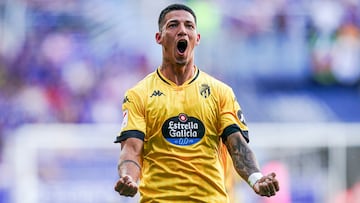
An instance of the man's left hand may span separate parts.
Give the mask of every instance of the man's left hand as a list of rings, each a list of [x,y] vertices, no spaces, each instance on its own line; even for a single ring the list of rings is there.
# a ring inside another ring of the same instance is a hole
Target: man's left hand
[[[254,190],[258,195],[270,197],[275,195],[279,190],[279,184],[277,179],[275,178],[276,174],[275,173],[271,173],[265,176],[264,176],[255,183],[253,187]]]

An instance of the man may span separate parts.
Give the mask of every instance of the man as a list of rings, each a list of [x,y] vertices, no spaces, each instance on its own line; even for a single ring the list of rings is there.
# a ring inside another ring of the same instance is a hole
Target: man
[[[199,70],[194,63],[194,49],[200,42],[200,36],[196,29],[196,17],[194,13],[189,7],[179,4],[173,4],[164,9],[160,14],[158,22],[159,30],[155,36],[156,42],[162,46],[162,64],[156,71],[150,74],[127,92],[122,106],[123,114],[123,121],[120,133],[115,142],[121,144],[121,150],[118,167],[118,172],[120,177],[115,186],[115,190],[121,195],[128,196],[133,196],[140,190],[140,202],[202,202],[221,203],[230,202],[225,186],[226,157],[229,152],[236,171],[253,189],[258,195],[271,197],[280,189],[274,173],[264,176],[261,173],[254,155],[247,144],[249,138],[246,124],[240,107],[230,87]]]

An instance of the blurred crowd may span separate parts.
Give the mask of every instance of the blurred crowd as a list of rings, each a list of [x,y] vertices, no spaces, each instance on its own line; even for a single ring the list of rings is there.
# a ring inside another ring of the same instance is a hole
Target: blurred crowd
[[[111,8],[111,4],[100,7],[101,1],[91,3],[76,1],[7,1],[0,5],[2,16],[0,23],[0,91],[0,128],[3,133],[25,123],[53,123],[57,122],[72,123],[120,122],[121,103],[124,91],[147,72],[149,68],[146,57],[143,53],[134,51],[131,47],[123,47],[114,41],[117,36],[107,36],[106,29],[112,23],[110,19],[102,19],[102,13]]]
[[[121,122],[121,103],[124,91],[158,66],[161,58],[159,46],[155,43],[154,35],[157,30],[157,19],[159,11],[171,1],[159,1],[156,6],[150,1],[51,0],[2,0],[0,4],[0,137],[4,137],[7,131],[26,123],[88,123]],[[304,81],[311,81],[318,85],[329,86],[334,84],[356,89],[359,83],[360,73],[360,3],[356,0],[270,0],[266,1],[252,0],[215,0],[211,1],[177,1],[190,4],[197,13],[202,41],[196,54],[197,64],[203,69],[235,85],[234,90],[237,94],[247,94],[242,98],[252,121],[275,118],[256,112],[258,88],[257,81],[283,82],[305,84]],[[277,104],[288,103],[278,98]],[[269,105],[274,105],[274,101],[269,101]],[[308,100],[301,96],[300,100]],[[280,111],[273,114],[279,115]]]

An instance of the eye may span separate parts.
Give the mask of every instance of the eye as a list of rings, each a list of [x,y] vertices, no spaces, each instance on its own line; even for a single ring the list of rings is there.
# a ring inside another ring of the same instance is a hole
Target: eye
[[[172,23],[167,26],[170,28],[174,28],[178,25],[176,23]]]
[[[192,24],[187,24],[186,27],[191,29],[195,29],[195,26]]]

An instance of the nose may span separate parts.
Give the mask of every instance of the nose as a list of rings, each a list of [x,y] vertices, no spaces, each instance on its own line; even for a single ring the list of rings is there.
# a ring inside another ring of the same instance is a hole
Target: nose
[[[186,32],[186,28],[184,24],[180,24],[179,26],[179,30],[178,34],[179,36],[183,36],[187,34]]]

